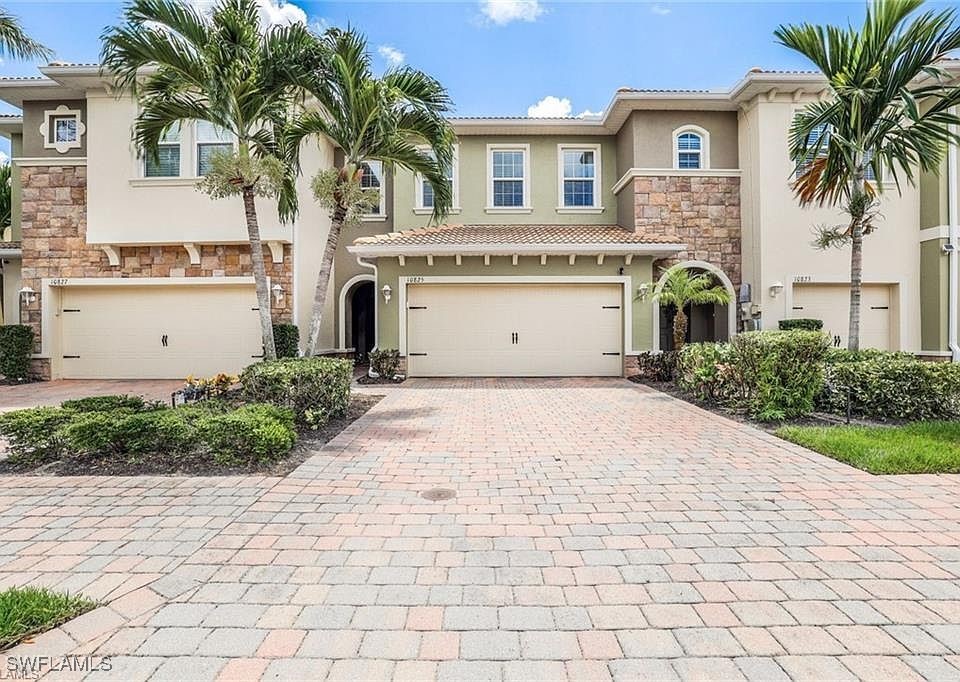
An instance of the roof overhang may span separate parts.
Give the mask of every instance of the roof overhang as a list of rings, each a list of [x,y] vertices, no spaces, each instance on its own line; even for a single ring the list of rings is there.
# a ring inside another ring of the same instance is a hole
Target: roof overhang
[[[22,108],[24,100],[49,100],[84,99],[86,95],[83,89],[70,88],[48,78],[7,78],[0,80],[0,100],[13,106]]]
[[[566,244],[551,243],[497,244],[455,243],[406,245],[400,244],[356,244],[346,247],[349,252],[360,257],[380,257],[471,256],[538,256],[551,255],[558,256],[581,255],[623,255],[665,257],[687,249],[687,245],[683,243],[657,244],[631,243],[608,243],[590,244],[586,243]]]
[[[751,71],[735,85],[729,94],[730,101],[736,104],[747,101],[760,94],[768,93],[772,90],[778,90],[786,92],[818,93],[829,87],[826,77],[819,73],[810,73],[804,72],[792,73]]]
[[[0,258],[22,258],[22,248],[9,248],[5,247],[0,249]]]
[[[12,135],[22,133],[23,124],[23,120],[22,116],[0,116],[0,136],[1,136],[9,139]]]

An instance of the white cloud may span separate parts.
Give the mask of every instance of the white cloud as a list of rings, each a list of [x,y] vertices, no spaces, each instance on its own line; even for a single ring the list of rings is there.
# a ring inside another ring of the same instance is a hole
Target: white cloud
[[[594,112],[588,109],[587,109],[576,115],[577,118],[588,119],[600,119],[603,115],[603,111],[598,112]]]
[[[382,45],[378,47],[378,52],[381,57],[386,60],[389,67],[396,67],[402,64],[405,60],[405,54],[401,51],[394,47],[389,45]]]
[[[660,16],[664,16],[670,14],[672,10],[670,8],[657,3],[655,3],[651,6],[650,10],[652,13]]]
[[[570,116],[572,109],[571,101],[567,98],[559,98],[551,95],[543,98],[535,104],[528,107],[527,114],[529,117],[540,118],[565,117]]]
[[[315,33],[322,34],[331,28],[332,24],[324,17],[315,17],[309,24],[309,29]]]
[[[480,5],[481,13],[492,23],[498,25],[505,25],[515,21],[534,22],[546,11],[537,0],[481,0]]]

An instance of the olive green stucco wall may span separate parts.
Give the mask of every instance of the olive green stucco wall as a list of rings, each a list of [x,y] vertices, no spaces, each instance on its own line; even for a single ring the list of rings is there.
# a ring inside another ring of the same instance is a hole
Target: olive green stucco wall
[[[624,168],[673,168],[673,131],[685,125],[696,125],[709,132],[710,169],[734,169],[739,167],[738,134],[737,112],[717,111],[634,111],[625,125],[634,128],[629,140],[632,144],[632,160]],[[626,159],[620,159],[621,165],[626,164]],[[628,140],[623,137],[625,146]],[[622,149],[621,154],[627,151]]]
[[[22,155],[27,158],[50,157],[86,157],[87,134],[80,136],[81,147],[70,149],[62,154],[51,148],[44,147],[44,139],[40,132],[40,128],[45,119],[45,112],[55,110],[59,105],[64,105],[69,109],[80,110],[80,121],[86,124],[87,120],[87,109],[85,100],[52,100],[48,101],[24,101],[23,106],[23,146]],[[128,136],[128,130],[121,133]]]
[[[941,164],[940,174],[922,172],[919,180],[920,198],[920,230],[948,224],[947,198],[948,200],[946,161]]]
[[[639,284],[652,282],[652,260],[647,257],[633,259],[631,265],[625,266],[623,257],[607,257],[602,265],[597,265],[596,257],[578,257],[574,265],[570,265],[566,256],[549,257],[546,265],[540,265],[539,257],[520,257],[517,265],[513,267],[511,257],[493,256],[488,267],[484,265],[482,257],[463,257],[461,266],[457,266],[453,257],[435,257],[433,266],[428,266],[425,258],[407,258],[405,266],[401,267],[397,258],[378,258],[377,306],[378,322],[378,348],[399,348],[399,278],[414,276],[484,276],[503,277],[507,276],[548,277],[573,276],[617,276],[622,266],[625,275],[631,276],[632,316],[632,348],[625,352],[648,350],[652,348],[652,304],[649,298],[642,302],[635,296]],[[385,303],[380,292],[384,285],[389,285],[394,293],[390,303]]]
[[[459,138],[459,183],[460,213],[450,215],[446,222],[460,224],[617,224],[617,204],[611,189],[618,178],[615,137],[609,136],[583,137],[563,136],[463,136]],[[558,213],[558,144],[601,144],[601,202],[604,209],[603,213]],[[533,211],[529,213],[487,213],[487,144],[530,144],[530,201]],[[414,175],[398,168],[395,179],[392,206],[395,229],[404,230],[426,226],[430,221],[430,216],[414,214],[416,196]]]
[[[947,294],[948,280],[948,258],[943,252],[943,245],[946,240],[929,240],[920,243],[921,274],[920,283],[921,328],[921,348],[926,351],[947,351],[948,298]]]
[[[22,185],[19,170],[15,165],[12,169],[10,181],[11,189],[11,224],[12,240],[17,241],[22,239],[21,219],[22,209]],[[16,158],[21,157],[23,147],[21,134],[12,134],[10,139],[11,141],[11,157]]]

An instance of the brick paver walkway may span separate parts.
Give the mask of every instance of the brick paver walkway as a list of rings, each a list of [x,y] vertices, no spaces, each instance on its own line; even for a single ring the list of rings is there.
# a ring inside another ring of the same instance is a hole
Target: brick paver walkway
[[[149,400],[169,401],[171,393],[183,387],[183,381],[175,380],[58,380],[17,385],[0,385],[0,412],[42,405],[57,405],[66,400],[91,396],[121,394],[141,395]]]
[[[110,604],[14,651],[18,656],[90,651],[113,656],[111,673],[93,673],[88,679],[201,678],[523,680],[602,679],[958,679],[960,668],[960,476],[874,477],[622,380],[413,381],[394,389],[366,415],[287,478],[0,478],[0,584],[41,583],[85,592]],[[435,486],[456,490],[452,500],[428,501],[419,494]]]

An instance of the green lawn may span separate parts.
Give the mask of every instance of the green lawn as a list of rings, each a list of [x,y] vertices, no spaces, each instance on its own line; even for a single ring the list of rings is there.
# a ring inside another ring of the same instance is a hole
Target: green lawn
[[[880,427],[838,426],[827,427],[783,426],[775,432],[777,436],[874,474],[951,473],[960,473],[960,422],[919,422],[902,426]]]
[[[19,588],[14,587],[0,592],[0,651],[12,647],[29,635],[40,633],[51,629],[96,607],[96,602],[81,596],[63,594],[40,588],[29,587]]]

